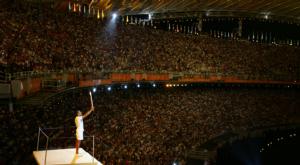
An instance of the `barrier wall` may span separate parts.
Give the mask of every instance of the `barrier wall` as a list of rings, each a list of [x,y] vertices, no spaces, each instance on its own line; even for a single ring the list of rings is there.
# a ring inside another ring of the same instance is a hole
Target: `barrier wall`
[[[40,91],[41,89],[41,79],[39,78],[34,78],[36,79],[31,79],[31,84],[30,93],[34,93]]]
[[[74,73],[70,74],[68,74],[67,79],[69,81],[73,81],[71,82],[76,81],[76,77]]]
[[[109,79],[106,79],[102,80],[83,80],[79,81],[79,87],[87,87],[92,86],[103,85],[110,84],[113,82]]]
[[[92,74],[83,74],[79,75],[80,79],[77,83],[76,74],[74,73],[64,73],[62,74],[60,73],[56,75],[54,74],[49,77],[59,80],[64,80],[69,82],[73,82],[73,84],[77,84],[81,87],[87,87],[101,85],[111,84],[115,82],[120,82],[143,81],[164,81],[168,82],[169,81],[181,83],[188,82],[195,83],[241,83],[246,84],[250,83],[255,84],[295,84],[300,85],[300,82],[282,81],[260,80],[244,80],[237,77],[227,76],[229,77],[223,77],[219,75],[195,74],[187,74],[179,73],[181,74],[163,73],[108,73],[110,78],[108,79],[97,79],[93,80]],[[40,91],[42,87],[41,86],[42,78],[29,78],[21,80],[13,80],[11,81],[13,96],[18,99],[36,92]],[[6,87],[3,91],[8,91]]]
[[[168,74],[153,74],[149,73],[151,74],[145,74],[147,75],[146,80],[149,81],[166,81],[170,80],[170,77],[173,77]]]
[[[138,81],[142,81],[146,79],[147,78],[147,74],[143,73],[135,73],[134,75],[133,73],[131,77],[135,80]]]

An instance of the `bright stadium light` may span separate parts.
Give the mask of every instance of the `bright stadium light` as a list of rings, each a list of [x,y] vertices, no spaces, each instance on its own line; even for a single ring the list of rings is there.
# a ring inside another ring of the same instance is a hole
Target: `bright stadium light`
[[[207,16],[210,16],[210,11],[208,11],[204,14]]]
[[[124,85],[124,88],[127,89],[129,87],[126,85]]]
[[[117,17],[117,13],[113,13],[112,15],[112,19],[116,19]]]
[[[111,91],[111,87],[110,86],[106,89],[109,91]]]
[[[267,19],[270,17],[267,15],[264,16],[266,20]]]
[[[97,89],[94,87],[93,89],[93,93],[95,93]]]
[[[151,20],[152,18],[152,16],[149,12],[148,16],[148,20]]]
[[[156,84],[152,84],[153,87],[156,87]]]
[[[140,84],[137,84],[137,87],[140,88]]]

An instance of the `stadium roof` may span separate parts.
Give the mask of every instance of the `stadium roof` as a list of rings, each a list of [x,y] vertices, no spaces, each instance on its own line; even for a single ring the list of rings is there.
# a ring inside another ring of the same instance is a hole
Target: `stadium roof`
[[[177,15],[188,16],[198,16],[202,15],[211,16],[218,16],[257,17],[274,19],[278,19],[287,21],[291,20],[294,22],[300,22],[300,0],[22,0],[27,1],[47,2],[51,1],[57,3],[69,1],[78,2],[89,3],[92,1],[93,6],[96,6],[108,12],[111,11],[118,11],[121,15],[138,14],[150,14],[157,13],[151,18],[179,17]],[[8,0],[0,0],[1,1],[10,1]]]
[[[271,17],[280,17],[283,19],[289,18],[295,20],[300,21],[300,0],[93,0],[98,2],[98,4],[105,2],[106,5],[110,5],[112,8],[112,10],[117,10],[123,14],[153,13],[193,13],[200,12],[208,14],[217,15],[230,15],[234,16],[242,14],[243,15],[253,16],[262,15],[262,16],[267,15]]]

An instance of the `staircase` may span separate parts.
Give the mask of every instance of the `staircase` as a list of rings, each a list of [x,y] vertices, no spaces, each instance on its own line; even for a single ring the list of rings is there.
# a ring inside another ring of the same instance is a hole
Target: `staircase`
[[[22,99],[17,102],[18,104],[27,105],[37,106],[42,104],[46,99],[56,94],[54,93],[56,92],[45,92],[41,91],[43,92],[39,92],[31,96],[28,96]]]

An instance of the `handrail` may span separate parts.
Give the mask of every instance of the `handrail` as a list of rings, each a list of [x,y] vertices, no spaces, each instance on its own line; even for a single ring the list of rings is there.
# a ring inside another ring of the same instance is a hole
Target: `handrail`
[[[41,132],[46,138],[46,143],[45,154],[44,165],[46,165],[47,155],[48,146],[49,140],[49,136],[39,127],[38,137],[37,144],[37,151],[39,151],[39,146],[40,136]]]
[[[40,135],[43,134],[46,138],[45,156],[44,161],[44,165],[46,165],[47,161],[47,153],[49,145],[49,136],[42,130],[57,130],[65,128],[66,127],[56,127],[50,128],[52,127],[47,128],[43,128],[39,127],[38,130],[38,132],[37,147],[36,151],[39,151]],[[95,159],[95,148],[94,150],[95,146],[95,136],[93,135],[91,136],[83,136],[86,138],[92,138],[92,153],[93,157],[92,162],[94,165]],[[74,137],[55,137],[55,139],[72,139],[76,137]],[[67,127],[70,128],[75,128],[73,127]]]
[[[41,129],[43,128],[40,129],[44,130],[51,130],[60,129],[64,129],[66,127],[48,127],[46,128]],[[75,128],[75,126],[69,126],[71,127],[67,127],[70,128]]]
[[[36,150],[38,151],[39,150],[39,146],[40,134],[40,126],[38,132],[38,137]]]

